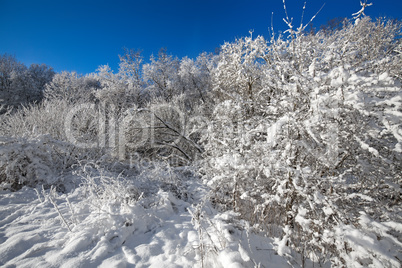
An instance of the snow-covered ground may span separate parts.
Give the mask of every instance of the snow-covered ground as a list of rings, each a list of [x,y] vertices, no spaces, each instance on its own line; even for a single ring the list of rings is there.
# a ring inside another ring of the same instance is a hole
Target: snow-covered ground
[[[115,202],[110,202],[106,205],[97,204],[88,199],[88,195],[82,186],[67,194],[61,194],[51,190],[39,190],[26,187],[16,192],[1,192],[0,199],[0,266],[5,267],[180,267],[256,267],[289,267],[286,260],[276,254],[272,240],[234,227],[231,221],[231,213],[219,214],[202,201],[206,193],[205,188],[201,185],[192,185],[191,189],[200,189],[186,201],[180,200],[171,193],[161,190],[132,204]],[[200,183],[193,180],[193,184]]]

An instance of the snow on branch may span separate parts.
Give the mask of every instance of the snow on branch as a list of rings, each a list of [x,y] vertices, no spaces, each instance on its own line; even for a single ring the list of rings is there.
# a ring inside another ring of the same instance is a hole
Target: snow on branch
[[[297,28],[297,32],[296,33],[298,34],[304,31],[308,25],[312,22],[323,8],[325,5],[325,3],[324,3],[314,16],[312,16],[308,23],[307,22],[304,26],[303,23],[304,15],[306,7],[307,1],[303,4],[301,19],[299,28]],[[286,5],[285,0],[283,0],[285,14],[285,18],[283,18],[283,20],[287,25],[289,29],[284,32],[284,33],[288,33],[287,32],[291,34],[295,33],[293,29],[293,18],[289,19],[289,18]]]
[[[367,0],[363,1],[365,2],[360,1],[360,4],[362,8],[357,12],[352,14],[352,15],[355,20],[359,19],[362,15],[365,16],[366,16],[364,12],[366,7],[372,6],[372,3],[367,3]]]

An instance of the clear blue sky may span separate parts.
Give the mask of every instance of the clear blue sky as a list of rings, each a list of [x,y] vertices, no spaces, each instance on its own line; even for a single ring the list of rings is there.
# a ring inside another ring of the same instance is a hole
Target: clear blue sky
[[[169,53],[179,57],[188,56],[194,58],[203,51],[212,52],[226,41],[232,41],[237,37],[247,36],[250,29],[254,29],[254,34],[268,36],[268,29],[271,23],[271,13],[274,12],[274,26],[276,31],[283,30],[285,26],[282,20],[284,14],[282,0],[170,0],[97,1],[75,0],[66,1],[52,0],[0,0],[0,54],[6,53],[15,55],[18,60],[28,65],[32,63],[46,63],[58,71],[66,70],[87,73],[95,71],[99,65],[108,64],[116,71],[119,62],[118,55],[123,53],[123,47],[143,50],[144,59],[148,59],[151,54],[156,54],[161,47],[166,47]],[[311,0],[307,2],[305,23],[326,3],[314,23],[316,27],[335,17],[349,17],[360,8],[359,0]],[[373,6],[368,8],[366,14],[372,17],[384,16],[396,18],[402,18],[402,0],[372,0]],[[298,0],[287,0],[289,15],[299,22],[301,11],[304,1]]]

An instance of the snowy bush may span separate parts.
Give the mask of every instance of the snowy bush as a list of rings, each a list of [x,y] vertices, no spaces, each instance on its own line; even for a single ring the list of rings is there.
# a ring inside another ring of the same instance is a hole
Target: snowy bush
[[[314,35],[291,31],[289,39],[280,36],[267,43],[261,37],[240,39],[233,43],[222,46],[220,58],[214,78],[214,90],[220,100],[213,111],[212,120],[202,140],[205,148],[203,172],[214,192],[212,199],[216,206],[224,210],[233,210],[271,237],[277,237],[278,254],[299,260],[303,266],[307,259],[323,264],[329,262],[335,265],[378,265],[375,251],[361,252],[359,244],[344,238],[344,248],[339,246],[339,228],[350,228],[368,235],[358,224],[363,213],[369,214],[377,221],[398,221],[397,214],[400,209],[400,140],[400,108],[402,104],[400,97],[400,82],[397,78],[399,69],[387,70],[379,68],[380,62],[389,54],[389,62],[399,62],[397,51],[400,24],[390,21],[371,22],[370,18],[363,18],[359,22],[346,24],[343,28],[328,35],[320,32]],[[383,265],[395,265],[393,258],[378,260]],[[398,251],[392,251],[393,257],[398,258]],[[390,238],[396,246],[400,243]]]
[[[53,185],[58,186],[58,190],[64,191],[63,179],[60,175],[71,167],[76,161],[79,153],[75,151],[73,146],[67,144],[56,140],[49,136],[39,136],[35,139],[13,138],[8,138],[2,137],[1,141],[0,162],[0,182],[2,188],[17,190],[25,185],[30,186],[43,185],[48,186]]]
[[[116,174],[108,172],[94,163],[88,163],[81,166],[76,172],[82,179],[81,185],[85,192],[86,198],[94,206],[104,210],[103,205],[118,204],[134,204],[141,196],[141,192],[132,183],[120,176],[115,176]]]
[[[24,107],[13,113],[2,115],[0,135],[11,137],[16,137],[35,138],[41,135],[49,135],[58,140],[75,144],[78,148],[90,148],[103,150],[102,146],[97,146],[99,142],[99,137],[102,125],[99,121],[102,115],[99,111],[98,107],[89,103],[79,105],[77,104],[70,104],[63,100],[46,100],[41,103],[36,105],[31,105]]]
[[[44,135],[49,134],[54,138],[60,140],[65,140],[64,121],[59,119],[66,117],[64,116],[71,107],[63,100],[46,101],[46,100],[41,103],[36,105],[32,105],[25,106],[10,114],[2,115],[2,120],[1,124],[0,135],[14,137],[35,137],[39,135]]]
[[[131,160],[129,164],[116,162],[106,156],[96,161],[89,159],[78,160],[72,167],[74,176],[78,177],[79,184],[86,198],[93,207],[98,208],[107,207],[111,205],[132,205],[142,198],[151,197],[161,191],[171,194],[178,199],[187,201],[192,198],[189,187],[192,180],[198,180],[195,170],[190,167],[176,167],[172,166],[167,162],[158,161],[154,159],[147,159],[137,155],[137,158]]]

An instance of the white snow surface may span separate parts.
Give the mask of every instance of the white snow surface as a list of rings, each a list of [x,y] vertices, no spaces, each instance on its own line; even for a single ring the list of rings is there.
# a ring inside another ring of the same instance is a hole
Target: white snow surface
[[[285,258],[277,255],[272,240],[232,226],[229,222],[231,218],[230,213],[218,213],[212,209],[202,212],[197,205],[204,194],[202,185],[197,185],[200,192],[195,194],[191,201],[184,201],[177,198],[171,193],[160,190],[155,195],[142,198],[134,204],[123,204],[118,202],[96,207],[96,202],[88,202],[84,188],[79,187],[68,194],[62,194],[49,190],[37,190],[26,187],[16,192],[4,191],[0,193],[0,267],[177,267],[254,267],[259,264],[263,267],[289,267]],[[199,216],[200,221],[193,220]]]

